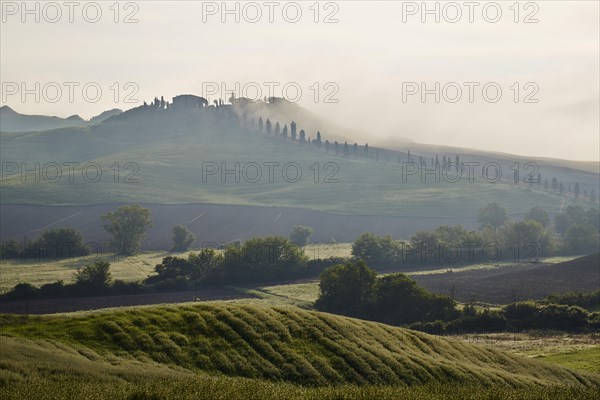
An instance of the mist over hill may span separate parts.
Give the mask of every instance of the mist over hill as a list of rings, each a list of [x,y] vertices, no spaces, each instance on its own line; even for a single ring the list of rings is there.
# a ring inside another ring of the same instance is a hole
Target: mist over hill
[[[131,203],[164,205],[167,215],[181,215],[180,223],[186,223],[190,210],[181,208],[186,204],[267,207],[279,207],[278,213],[219,210],[221,222],[204,227],[196,233],[204,237],[212,230],[222,240],[235,240],[241,235],[223,227],[252,225],[241,234],[245,237],[277,231],[282,233],[308,219],[326,235],[332,230],[325,227],[343,215],[348,229],[343,239],[353,239],[361,227],[381,233],[406,236],[419,229],[450,223],[475,227],[476,211],[493,200],[502,204],[512,216],[518,217],[538,205],[553,214],[570,204],[593,205],[588,194],[599,192],[599,175],[590,165],[556,160],[533,161],[509,155],[413,143],[370,146],[368,135],[335,125],[295,104],[276,98],[253,102],[244,99],[216,100],[213,105],[199,96],[181,95],[168,102],[160,98],[123,112],[110,110],[84,124],[39,132],[2,132],[0,139],[2,150],[1,204],[19,206],[19,215],[30,215],[19,225],[3,226],[2,233],[11,237],[27,234],[31,236],[48,225],[75,224],[85,231],[102,232],[99,222],[90,225],[77,217],[61,223],[62,218],[82,211],[81,207]],[[373,218],[373,225],[363,223],[367,216],[392,217],[387,224]],[[164,226],[156,226],[156,235],[169,229],[174,221],[167,218]],[[61,205],[60,217],[53,218],[47,206]],[[588,196],[576,197],[572,192],[576,183]],[[227,220],[227,215],[247,215],[249,220]],[[289,214],[288,209],[307,210]],[[79,207],[69,213],[68,206]]]

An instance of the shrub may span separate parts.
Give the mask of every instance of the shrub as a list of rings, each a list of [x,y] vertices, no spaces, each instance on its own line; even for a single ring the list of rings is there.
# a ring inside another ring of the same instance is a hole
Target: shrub
[[[112,278],[109,269],[111,263],[104,261],[98,261],[93,264],[90,264],[81,269],[76,272],[76,281],[75,285],[79,288],[85,290],[89,290],[93,292],[107,290],[112,282]]]
[[[180,224],[173,227],[172,232],[172,239],[173,245],[170,251],[173,252],[179,251],[184,251],[188,249],[190,245],[194,242],[196,238],[189,228]]]
[[[540,306],[536,320],[537,324],[536,328],[546,329],[569,330],[578,330],[585,327],[587,325],[588,317],[588,313],[580,307],[576,306],[569,306],[563,305],[552,304],[548,305]]]
[[[290,241],[300,247],[303,247],[307,245],[311,236],[313,232],[312,228],[307,226],[295,225],[292,230],[289,237]]]
[[[526,329],[532,325],[532,321],[536,318],[537,312],[537,305],[532,302],[517,302],[504,307],[503,309],[503,313],[505,317],[509,322],[511,326],[517,329]]]
[[[376,278],[376,272],[369,267],[362,261],[355,263],[340,264],[328,268],[321,274],[319,288],[320,286],[320,295],[316,303],[316,307],[321,310],[338,312],[347,315],[360,315],[368,305],[370,303]]]
[[[464,314],[459,318],[448,323],[447,326],[447,331],[452,333],[469,332],[476,332],[480,333],[485,332],[500,332],[506,330],[507,326],[507,321],[502,312],[488,310],[484,310],[479,312]]]
[[[85,244],[82,234],[76,229],[72,227],[62,227],[50,229],[44,232],[38,241],[39,251],[42,258],[54,258],[58,259],[62,258],[88,255],[90,251],[89,247]]]
[[[284,237],[278,236],[270,236],[262,238],[254,238],[247,241],[241,246],[230,246],[225,249],[221,266],[215,270],[215,279],[229,283],[238,282],[254,282],[296,277],[305,273],[308,258],[303,250]]]
[[[393,264],[400,261],[402,252],[401,243],[395,241],[389,236],[377,236],[371,233],[363,233],[352,243],[352,255],[358,259],[360,259],[370,264],[375,264],[379,266],[384,266]]]

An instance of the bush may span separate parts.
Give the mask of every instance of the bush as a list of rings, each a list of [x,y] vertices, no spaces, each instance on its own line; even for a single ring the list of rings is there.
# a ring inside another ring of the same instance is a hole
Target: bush
[[[6,296],[10,298],[21,299],[25,299],[35,297],[37,296],[37,288],[32,285],[28,283],[20,283],[14,286],[14,287]]]
[[[419,321],[423,322],[455,318],[458,314],[452,299],[446,296],[431,294],[425,289],[417,285],[416,281],[403,274],[391,274],[377,279],[375,271],[367,266],[362,260],[356,263],[339,264],[328,268],[321,274],[320,287],[320,295],[315,305],[319,309],[351,316],[360,317],[395,325]]]
[[[16,258],[29,259],[59,259],[84,256],[90,254],[90,250],[89,246],[85,244],[82,234],[76,229],[72,227],[63,227],[46,230],[37,240],[29,241],[24,239],[22,244],[13,239],[2,244],[0,251],[3,259],[12,259]]]
[[[582,307],[574,306],[551,304],[549,305],[541,306],[538,311],[536,327],[542,329],[553,329],[569,331],[582,329],[587,325],[588,319],[588,314]]]
[[[66,288],[63,281],[61,280],[52,283],[42,285],[38,291],[40,297],[44,298],[48,297],[59,297],[64,295],[66,291]]]
[[[262,238],[254,238],[247,241],[241,246],[230,246],[225,249],[221,265],[215,269],[213,278],[220,282],[249,282],[270,281],[287,278],[293,278],[305,274],[308,258],[303,250],[284,237],[278,236],[270,236]]]
[[[133,294],[142,293],[147,290],[144,285],[140,282],[127,282],[120,280],[115,280],[111,287],[111,292],[118,294]]]
[[[447,331],[447,327],[448,323],[440,320],[429,322],[415,322],[407,326],[410,329],[415,330],[432,334],[439,335],[444,335]]]
[[[180,224],[173,227],[172,232],[172,239],[173,245],[170,251],[173,252],[179,252],[187,250],[191,244],[195,241],[196,238],[189,228]]]
[[[320,286],[320,295],[315,305],[320,310],[337,312],[346,315],[358,316],[362,314],[371,301],[374,286],[376,279],[376,275],[375,271],[368,267],[362,260],[354,264],[350,263],[336,265],[328,268],[321,274],[319,288]]]
[[[574,305],[579,306],[589,311],[594,311],[600,309],[600,289],[595,291],[587,293],[581,292],[570,292],[562,294],[548,296],[547,298],[543,300],[543,303],[550,304],[557,304]]]
[[[538,311],[538,308],[536,304],[532,302],[519,302],[508,305],[503,308],[503,314],[512,327],[518,330],[532,328]]]
[[[363,260],[367,263],[379,266],[386,266],[391,265],[400,261],[402,252],[401,243],[395,241],[389,236],[377,236],[371,233],[363,233],[352,243],[352,254],[355,258]]]
[[[58,259],[70,257],[83,256],[90,254],[90,249],[85,243],[82,235],[79,231],[72,227],[62,227],[50,229],[44,232],[38,241],[39,251],[42,258],[54,258]]]
[[[506,330],[507,326],[507,321],[502,312],[488,310],[484,310],[479,312],[463,314],[461,317],[448,323],[446,328],[447,332],[455,333],[468,332],[475,332],[479,333],[488,332],[500,332]]]
[[[79,288],[84,290],[88,290],[92,292],[99,292],[107,290],[113,280],[109,271],[110,263],[105,261],[98,261],[93,264],[90,264],[81,269],[76,272],[76,281],[75,285]]]
[[[223,257],[213,249],[208,248],[196,253],[190,253],[187,259],[171,256],[163,258],[161,264],[156,265],[155,270],[157,274],[146,279],[146,283],[152,284],[157,282],[170,280],[174,278],[181,278],[188,281],[192,281],[198,283],[206,279],[209,274],[222,265]]]
[[[590,315],[582,307],[555,304],[539,305],[532,302],[522,302],[513,304],[503,307],[503,313],[510,328],[518,330],[545,329],[551,329],[568,331],[575,330],[581,330],[587,326]]]
[[[314,230],[310,227],[298,225],[295,225],[292,230],[289,237],[290,241],[300,247],[303,247],[307,245],[312,234]]]

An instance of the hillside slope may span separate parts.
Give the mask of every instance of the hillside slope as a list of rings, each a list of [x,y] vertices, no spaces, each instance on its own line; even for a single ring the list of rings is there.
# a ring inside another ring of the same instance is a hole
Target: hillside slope
[[[388,384],[411,385],[432,384],[507,385],[518,387],[558,384],[600,386],[600,376],[577,372],[486,348],[381,324],[293,308],[277,308],[220,303],[206,303],[174,307],[153,307],[48,317],[29,317],[3,316],[0,331],[3,350],[2,381],[23,379],[32,369],[39,376],[52,374],[88,377],[93,374],[132,377],[147,363],[149,373],[165,377],[179,373],[185,376],[193,372],[291,382],[304,385],[355,384]]]
[[[553,213],[570,203],[589,205],[589,201],[563,196],[539,186],[513,183],[512,159],[494,160],[502,171],[502,179],[494,183],[482,178],[483,159],[462,157],[463,161],[480,163],[471,182],[466,171],[459,180],[450,171],[448,178],[437,180],[431,175],[423,178],[418,173],[404,178],[398,156],[407,161],[407,153],[393,153],[389,162],[382,162],[385,153],[380,149],[380,160],[376,161],[376,149],[370,149],[368,158],[354,157],[351,142],[349,156],[295,142],[242,127],[231,110],[210,107],[200,112],[134,109],[93,126],[68,128],[36,133],[1,133],[2,161],[17,167],[24,165],[31,171],[39,162],[41,174],[2,171],[2,204],[59,205],[81,205],[136,202],[160,204],[179,203],[197,204],[201,203],[264,206],[294,207],[347,215],[381,215],[473,218],[476,210],[491,201],[498,201],[512,214],[521,214],[537,205]],[[568,179],[580,183],[582,191],[598,185],[598,174],[575,170]],[[521,181],[529,171],[520,163]],[[541,169],[542,176],[551,179],[551,172]],[[71,173],[66,163],[78,163]],[[307,130],[306,136],[314,139],[316,132]],[[431,153],[422,155],[430,163]],[[61,174],[57,173],[55,163],[61,166]],[[298,131],[303,128],[302,121],[298,121]],[[323,131],[323,141],[330,137]]]

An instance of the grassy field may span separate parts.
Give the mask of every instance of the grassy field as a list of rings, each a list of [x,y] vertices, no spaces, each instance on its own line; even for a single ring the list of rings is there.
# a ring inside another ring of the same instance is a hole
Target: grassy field
[[[251,306],[227,303],[211,303],[164,307],[141,307],[40,317],[1,316],[0,338],[2,349],[2,362],[0,370],[0,394],[5,398],[122,398],[132,399],[153,398],[332,398],[365,399],[374,397],[419,399],[454,398],[490,399],[495,398],[591,398],[592,389],[600,387],[600,375],[575,371],[498,350],[375,323],[288,307]]]
[[[600,345],[590,348],[579,350],[567,351],[556,354],[552,354],[543,356],[539,356],[539,359],[555,364],[564,366],[574,370],[587,371],[600,374]]]
[[[302,400],[369,400],[373,399],[392,400],[565,400],[585,400],[596,399],[598,389],[572,386],[541,387],[537,386],[524,388],[469,386],[451,385],[427,385],[415,387],[373,385],[367,386],[344,385],[335,387],[322,387],[310,388],[284,383],[274,383],[254,379],[200,376],[185,378],[173,378],[158,376],[160,380],[152,382],[149,376],[141,382],[133,383],[121,380],[110,382],[93,382],[77,380],[67,380],[53,381],[36,379],[24,384],[0,388],[3,398],[9,400],[35,400],[42,399],[63,400],[82,399],[91,400],[102,399],[125,400]]]
[[[100,256],[96,255],[58,260],[45,261],[39,260],[32,261],[6,260],[0,261],[0,291],[7,291],[19,283],[29,283],[35,286],[40,286],[44,284],[62,280],[66,283],[71,283],[75,281],[75,272],[86,265],[98,260],[105,260],[111,263],[110,270],[113,278],[128,281],[139,281],[154,273],[154,266],[161,262],[162,258],[173,254],[166,252],[145,252],[131,257],[118,257],[112,254]]]
[[[600,374],[600,334],[596,333],[590,334],[572,334],[560,332],[530,332],[528,333],[504,333],[470,334],[451,336],[467,342],[480,345],[492,346],[498,349],[527,357],[533,358],[574,369]]]

